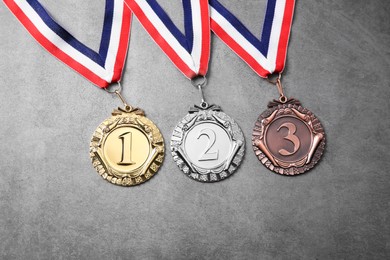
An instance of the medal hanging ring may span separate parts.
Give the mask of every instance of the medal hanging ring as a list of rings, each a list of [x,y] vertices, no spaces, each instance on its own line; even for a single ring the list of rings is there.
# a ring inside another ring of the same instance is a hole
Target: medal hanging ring
[[[191,83],[193,86],[198,88],[201,97],[201,101],[200,105],[202,108],[206,108],[208,107],[208,103],[205,100],[203,90],[203,86],[204,88],[207,84],[207,78],[204,76],[199,76],[191,80]]]

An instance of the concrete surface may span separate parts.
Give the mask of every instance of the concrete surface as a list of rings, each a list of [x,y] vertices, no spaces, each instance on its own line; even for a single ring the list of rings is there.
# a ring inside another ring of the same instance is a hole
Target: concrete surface
[[[209,185],[192,181],[179,170],[168,152],[161,171],[150,181],[139,187],[123,188],[112,185],[101,179],[90,164],[88,152],[89,140],[95,128],[120,102],[94,86],[42,49],[6,8],[4,4],[0,4],[0,152],[0,259],[381,259],[390,258],[389,189],[390,105],[390,65],[390,2],[379,0],[357,0],[301,1],[297,3],[284,82],[288,95],[297,97],[321,119],[328,137],[326,153],[319,165],[309,173],[296,177],[279,176],[265,169],[254,155],[250,143],[253,124],[268,102],[277,95],[276,89],[257,77],[254,72],[218,39],[213,36],[209,83],[205,91],[207,99],[222,106],[225,112],[236,119],[245,134],[247,145],[246,158],[238,171],[226,181]],[[200,102],[198,94],[134,19],[130,49],[124,79],[124,94],[130,102],[146,110],[147,114],[160,128],[168,145],[172,129],[192,104]],[[100,35],[104,1],[48,1],[42,1],[58,20],[89,45],[97,48]],[[224,2],[252,29],[260,32],[265,0]],[[182,20],[181,1],[160,1],[178,23]]]

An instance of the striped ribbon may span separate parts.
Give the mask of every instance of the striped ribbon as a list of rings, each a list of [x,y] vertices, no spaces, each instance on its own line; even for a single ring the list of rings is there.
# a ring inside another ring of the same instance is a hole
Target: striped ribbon
[[[91,49],[78,40],[53,20],[38,0],[3,0],[8,7],[37,41],[47,50],[66,64],[98,86],[105,89],[110,83],[120,80],[127,52],[129,38],[132,11],[150,35],[182,73],[190,79],[207,73],[210,53],[210,28],[220,38],[260,76],[265,77],[273,73],[283,72],[294,9],[295,0],[268,0],[261,39],[258,38],[251,32],[226,8],[216,0],[183,0],[185,35],[179,30],[156,0],[123,0],[106,0],[105,15],[100,47],[98,52]]]
[[[203,76],[207,74],[210,51],[210,21],[208,0],[183,0],[185,35],[180,31],[156,0],[124,0],[143,26],[153,39],[160,47],[175,65],[185,76],[191,79],[199,75]]]
[[[127,53],[130,29],[131,17],[131,13],[129,9],[122,0],[106,0],[104,22],[99,51],[97,52],[83,44],[57,23],[37,0],[3,0],[8,7],[17,18],[28,31],[46,50],[99,87],[104,88],[115,82],[120,80]]]
[[[209,0],[210,5],[211,27],[212,31],[223,41],[260,76],[265,78],[272,73],[279,73],[283,71],[285,64],[287,50],[294,9],[295,0],[268,0],[261,38],[260,40],[251,32],[227,9],[221,3],[216,0]]]

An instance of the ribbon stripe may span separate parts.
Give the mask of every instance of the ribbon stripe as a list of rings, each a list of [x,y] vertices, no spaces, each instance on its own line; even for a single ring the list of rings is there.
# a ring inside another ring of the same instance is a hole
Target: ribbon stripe
[[[238,19],[217,0],[183,0],[185,34],[180,31],[156,0],[111,0],[106,0],[104,21],[99,52],[94,51],[75,38],[54,20],[37,0],[3,0],[8,7],[36,40],[46,49],[59,59],[92,82],[102,88],[106,87],[111,83],[120,80],[128,48],[132,11],[149,34],[182,73],[187,77],[191,79],[199,75],[203,76],[207,74],[210,52],[210,29],[255,71],[260,76],[264,78],[273,73],[282,72],[284,68],[294,8],[295,0],[268,0],[260,40]]]
[[[269,74],[282,72],[284,68],[294,8],[295,0],[268,0],[262,34],[261,41],[251,32],[228,10],[220,3],[216,0],[209,0],[210,6],[211,28],[216,35],[223,41],[240,57],[260,76],[266,78]]]
[[[70,67],[81,74],[93,83],[102,88],[106,87],[111,83],[120,80],[124,64],[128,46],[131,17],[131,12],[121,0],[106,0],[105,13],[103,29],[99,52],[96,52],[79,41],[57,23],[37,0],[4,0],[6,5],[29,32],[41,45],[53,55],[62,61]]]
[[[187,77],[191,79],[199,75],[204,75],[207,73],[210,50],[210,29],[209,8],[207,0],[183,0],[185,33],[184,36],[156,0],[124,0],[149,34],[182,73]]]

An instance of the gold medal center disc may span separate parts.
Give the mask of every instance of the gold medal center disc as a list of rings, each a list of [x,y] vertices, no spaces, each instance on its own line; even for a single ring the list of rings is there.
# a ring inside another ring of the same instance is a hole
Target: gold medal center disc
[[[101,123],[94,133],[90,145],[90,155],[93,165],[98,173],[106,180],[114,184],[124,186],[132,186],[140,184],[150,179],[157,172],[163,161],[164,157],[164,143],[163,138],[159,130],[155,124],[145,116],[143,111],[137,108],[130,108],[127,110],[122,109],[114,110],[110,118]]]
[[[145,134],[140,130],[134,127],[119,127],[111,132],[107,137],[103,145],[103,152],[108,164],[115,170],[119,172],[131,173],[133,171],[143,166],[147,160],[151,151],[151,147],[149,142]]]

